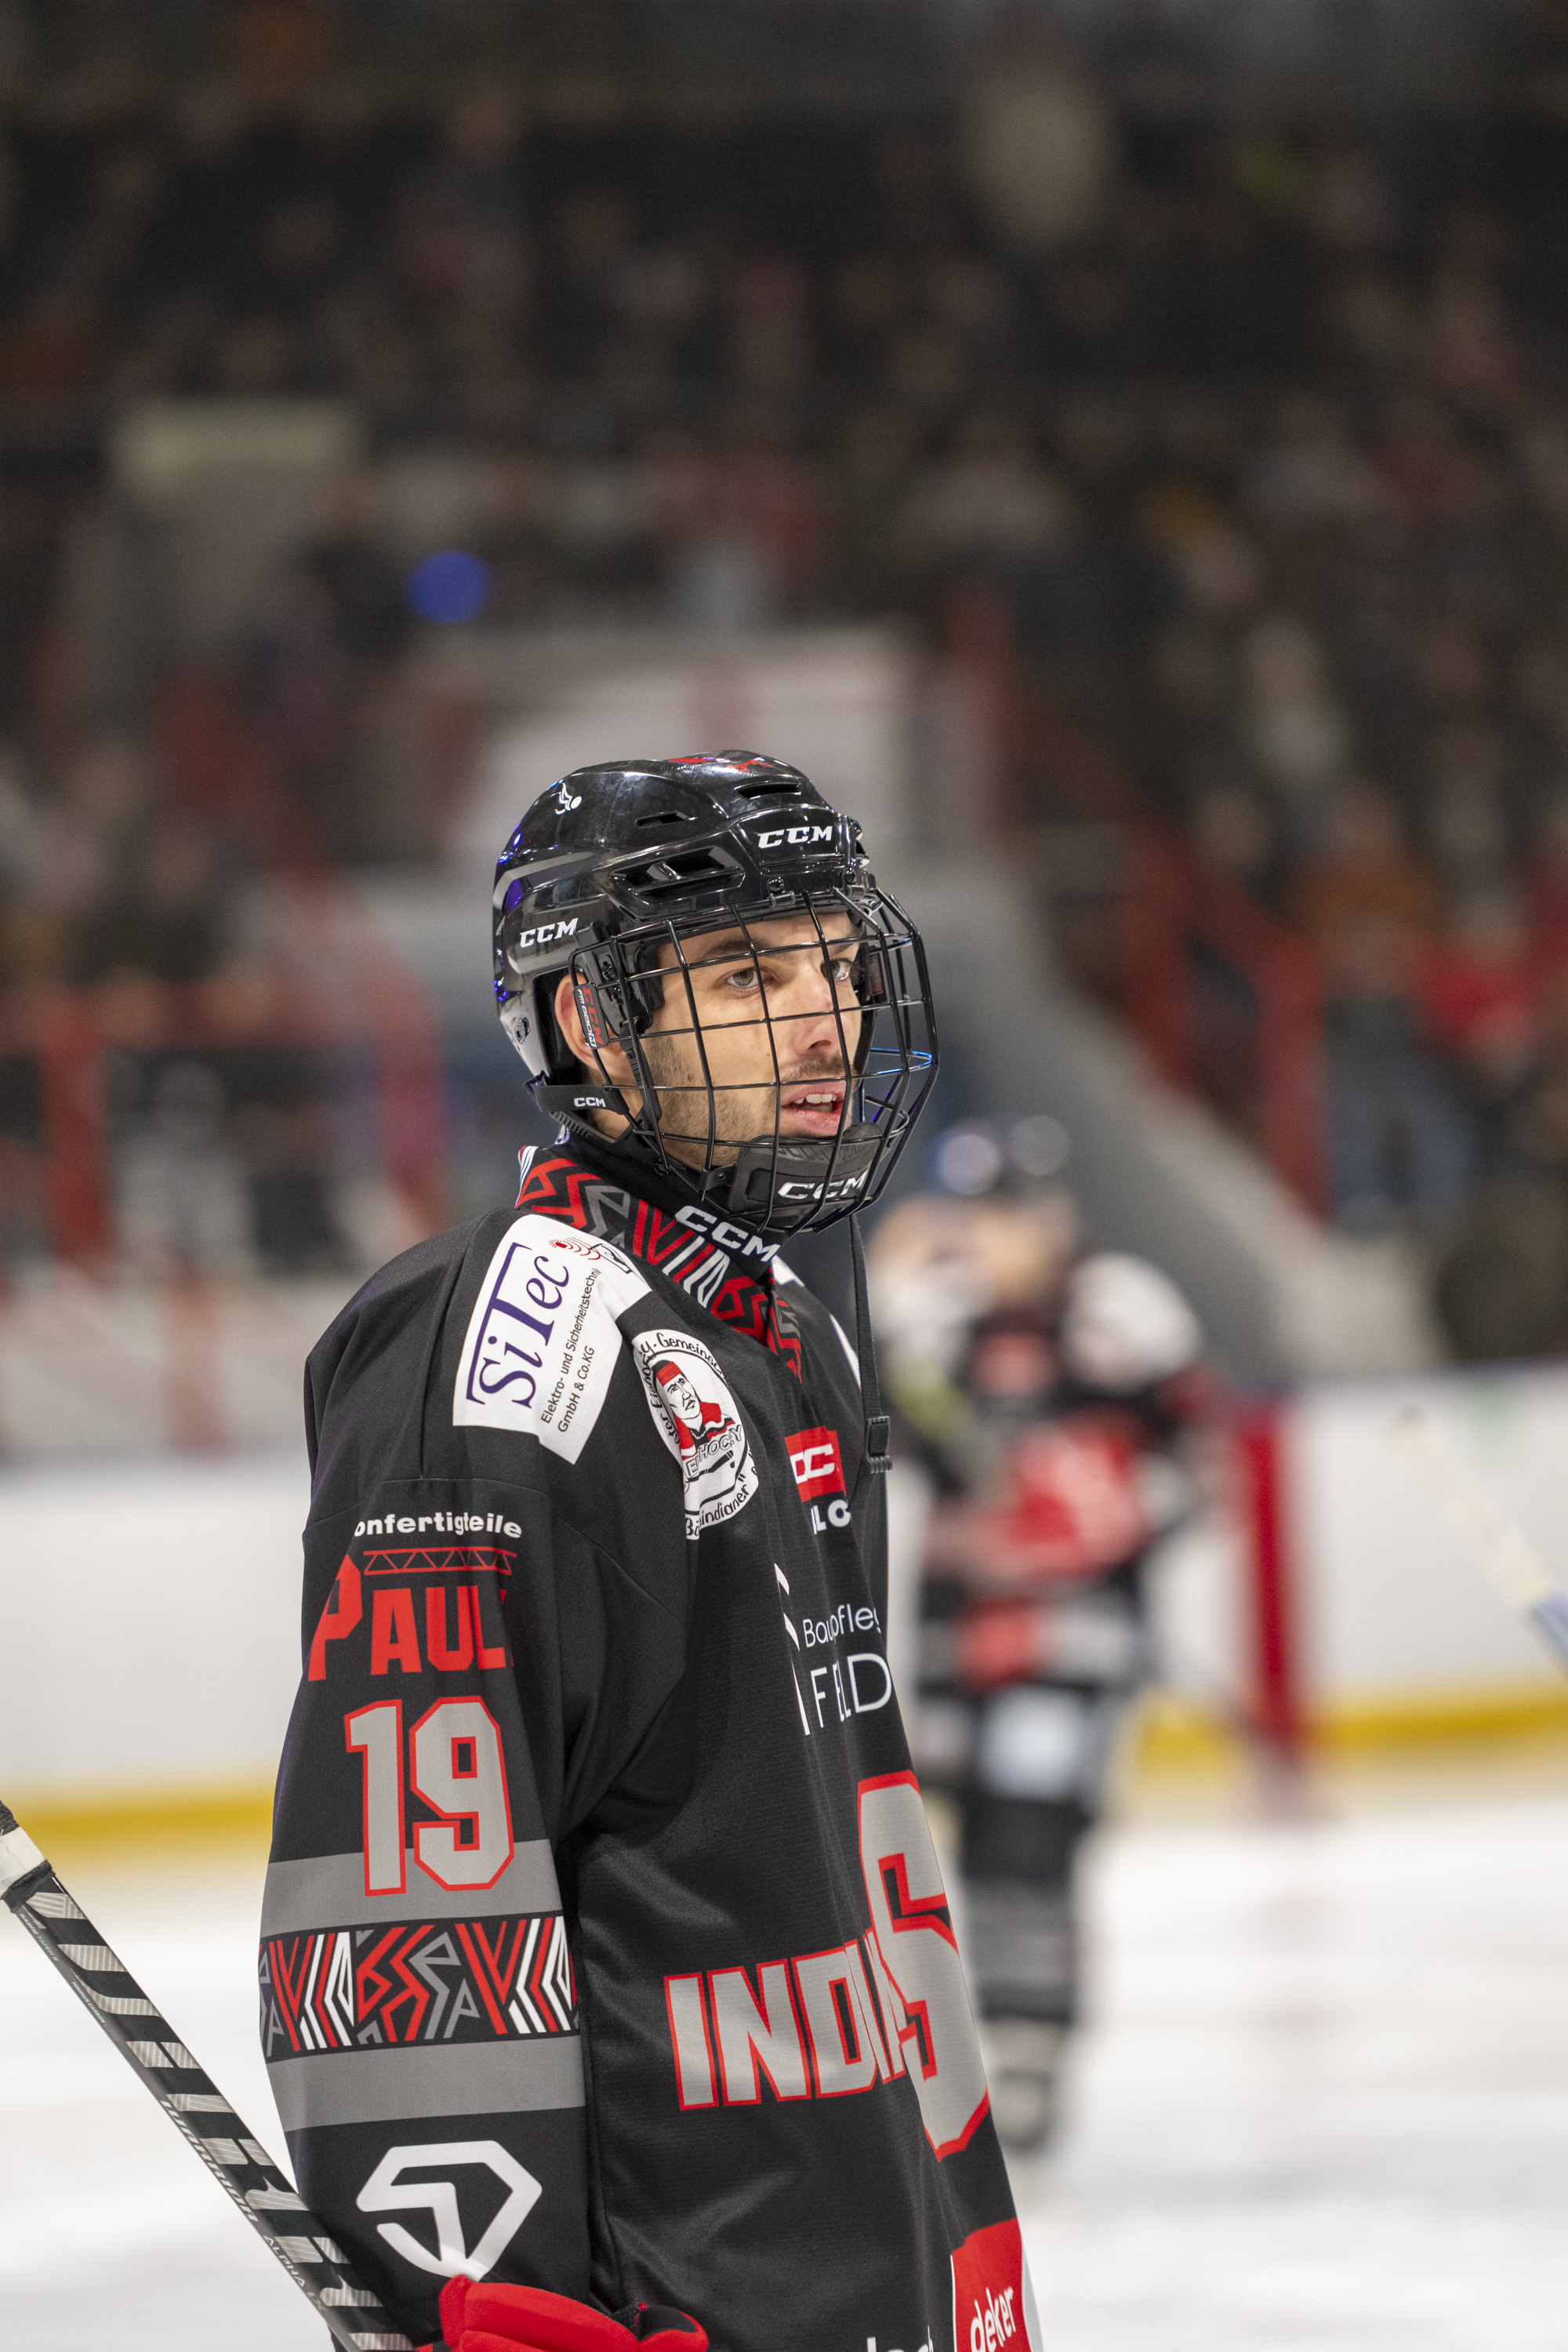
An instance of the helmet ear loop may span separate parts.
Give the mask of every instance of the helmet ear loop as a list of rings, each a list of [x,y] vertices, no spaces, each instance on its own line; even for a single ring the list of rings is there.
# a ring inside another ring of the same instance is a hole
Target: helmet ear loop
[[[672,1164],[664,1135],[660,1089],[643,1040],[666,999],[662,976],[642,973],[641,960],[652,951],[652,942],[644,942],[636,951],[639,968],[626,971],[623,983],[628,1013],[625,1034],[619,1041],[636,1074],[641,1106],[632,1127],[654,1149],[661,1167],[668,1171]]]
[[[879,892],[870,903],[858,902],[850,907],[859,927],[858,1036],[850,1066],[862,1091],[861,1116],[883,1130],[883,1147],[898,1154],[900,1134],[923,1102],[931,1078],[923,1073],[931,1056],[914,1053],[910,1020],[910,1003],[901,952],[909,939],[901,920],[895,929],[889,919],[898,912]],[[889,1018],[884,1045],[878,1045],[878,1020],[883,1013]],[[920,1003],[930,1002],[922,988]]]
[[[901,1078],[907,1068],[908,1059],[896,1010],[896,992],[889,987],[887,943],[884,939],[867,940],[863,935],[860,947],[863,969],[858,1016],[859,1033],[852,1066],[858,1084],[864,1085],[869,1068],[879,1014],[890,1013]],[[888,1107],[885,1100],[873,1090],[873,1099],[879,1110]]]
[[[845,1034],[843,1011],[835,999],[844,1066],[857,1096],[862,1097],[857,1108],[864,1110],[863,1091],[876,1030],[876,1016],[882,1002],[880,947],[868,941],[863,910],[846,901],[856,925],[855,946],[861,974],[856,984],[856,1040],[853,1052],[848,1049]],[[847,1116],[845,1125],[851,1123]]]
[[[887,1013],[891,1035],[891,1066],[882,1095],[883,1107],[895,1123],[900,1117],[915,1076],[910,1025],[908,996],[894,963],[900,951],[884,938],[879,948],[879,960],[883,976],[877,1010]]]
[[[663,975],[658,966],[649,966],[645,960],[653,951],[654,942],[646,940],[635,951],[635,964],[626,976],[626,992],[633,1029],[638,1037],[645,1034],[664,1004]]]
[[[879,1008],[889,1014],[897,1056],[897,1069],[884,1095],[884,1106],[895,1120],[910,1125],[922,1107],[935,1080],[938,1044],[923,947],[891,903],[882,898],[878,911],[884,929],[878,953],[884,979]],[[910,1014],[918,1008],[923,1020],[923,1044],[916,1049]],[[889,916],[898,918],[896,929],[888,930]],[[906,961],[914,968],[912,984]]]
[[[602,973],[595,976],[590,970],[587,955],[574,955],[570,967],[574,1001],[582,1030],[604,1088],[618,1104],[624,1100],[619,1081],[612,1077],[605,1066],[603,1053],[610,1044],[618,1046],[631,1063],[640,1087],[645,1085],[645,1067],[635,1029],[624,1020],[618,1022],[613,1003],[606,1003]],[[632,1119],[633,1128],[640,1127],[640,1116]]]

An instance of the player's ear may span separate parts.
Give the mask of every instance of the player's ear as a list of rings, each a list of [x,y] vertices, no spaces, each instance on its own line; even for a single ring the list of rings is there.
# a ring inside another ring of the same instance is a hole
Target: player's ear
[[[586,1040],[575,1001],[572,974],[568,971],[560,978],[553,1000],[554,1016],[568,1048],[577,1060],[591,1071],[595,1068],[594,1059]]]
[[[567,1047],[594,1083],[602,1084],[606,1079],[619,1088],[625,1088],[632,1075],[630,1064],[622,1048],[607,1042],[597,1056],[587,1041],[576,999],[572,972],[568,970],[558,982],[552,1005],[555,1020]]]

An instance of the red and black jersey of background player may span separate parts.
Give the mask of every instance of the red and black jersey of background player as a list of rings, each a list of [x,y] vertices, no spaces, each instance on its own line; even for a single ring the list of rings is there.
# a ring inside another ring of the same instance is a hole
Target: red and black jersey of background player
[[[560,1141],[551,1150],[524,1155],[517,1209],[556,1217],[610,1243],[657,1270],[722,1322],[733,1326],[765,1346],[800,1380],[802,1342],[798,1319],[772,1278],[778,1246],[710,1211],[685,1205],[670,1211],[594,1171]],[[647,1177],[639,1169],[637,1181],[646,1187]]]

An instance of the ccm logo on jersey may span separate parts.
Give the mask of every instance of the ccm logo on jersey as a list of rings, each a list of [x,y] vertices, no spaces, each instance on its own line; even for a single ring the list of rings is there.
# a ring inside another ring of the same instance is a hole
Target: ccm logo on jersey
[[[826,1506],[826,1524],[840,1528],[851,1524],[837,1434],[832,1427],[817,1426],[791,1434],[787,1439],[791,1466],[802,1500],[811,1505],[812,1526],[818,1534],[824,1531],[824,1518],[816,1505],[823,1496],[837,1497]]]

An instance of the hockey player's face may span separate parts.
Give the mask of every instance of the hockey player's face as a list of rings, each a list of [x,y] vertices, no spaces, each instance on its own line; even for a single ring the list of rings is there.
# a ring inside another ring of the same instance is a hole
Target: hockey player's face
[[[732,1163],[741,1143],[775,1129],[783,1137],[833,1138],[844,1122],[847,1095],[847,1055],[853,1055],[859,1031],[857,944],[848,917],[824,919],[821,938],[809,916],[751,924],[743,931],[714,932],[683,941],[687,971],[679,972],[674,946],[663,950],[664,1001],[644,1037],[644,1048],[659,1097],[661,1128],[672,1154],[699,1166],[708,1159],[708,1087],[702,1071],[704,1055],[713,1091],[714,1164]]]
[[[854,926],[848,915],[825,915],[819,929],[809,915],[798,915],[690,937],[661,949],[662,1002],[643,1035],[644,1054],[658,1093],[659,1125],[671,1155],[697,1167],[733,1164],[742,1143],[760,1136],[831,1139],[844,1124],[848,1099],[848,1061],[858,1048],[862,1014],[857,993],[859,957]],[[624,1057],[606,1048],[605,1068],[635,1108],[638,1101]],[[564,992],[557,1013],[571,1035]]]

